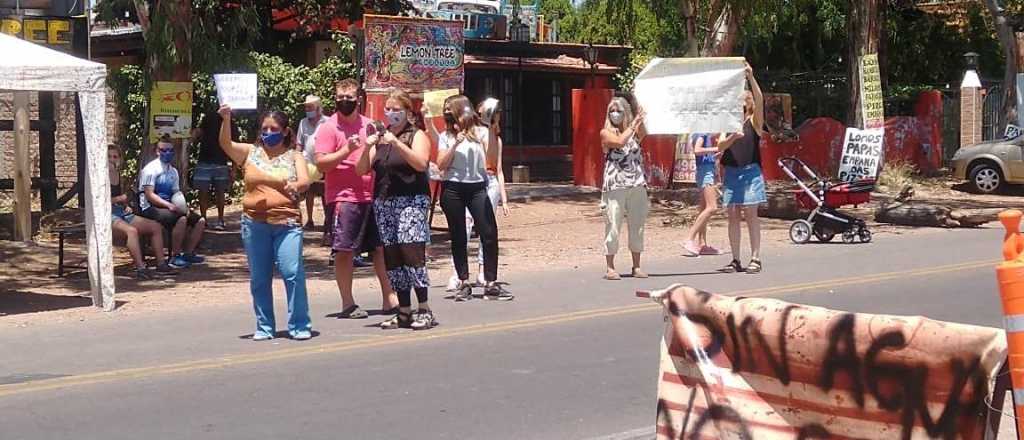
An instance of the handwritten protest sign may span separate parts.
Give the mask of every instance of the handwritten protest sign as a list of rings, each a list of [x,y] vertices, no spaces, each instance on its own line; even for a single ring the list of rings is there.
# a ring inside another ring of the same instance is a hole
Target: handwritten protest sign
[[[426,106],[430,116],[442,116],[444,103],[447,98],[460,94],[458,89],[446,89],[448,90],[428,91],[424,93],[424,103]]]
[[[463,30],[465,23],[461,21],[367,15],[365,19],[365,47],[366,89],[371,90],[384,90],[395,87],[415,92],[431,90],[462,89],[464,78],[464,51]]]
[[[161,82],[155,82],[151,92],[150,107],[150,127],[149,138],[151,143],[155,143],[161,136],[167,135],[174,139],[184,139],[190,137],[192,121],[193,87],[191,82]]]
[[[927,318],[851,313],[795,304],[768,298],[741,298],[713,294],[678,285],[653,294],[662,300],[669,318],[661,348],[657,410],[657,440],[694,439],[744,439],[767,440],[830,439],[981,439],[985,430],[986,404],[992,392],[990,386],[1007,354],[1006,341],[1000,329],[936,321]]]
[[[257,110],[258,82],[256,74],[215,74],[214,79],[216,87],[218,100],[221,105],[227,105],[236,110]]]
[[[839,181],[849,182],[861,179],[871,179],[876,178],[883,152],[884,130],[861,130],[854,128],[847,128],[843,145],[843,150],[839,170]]]
[[[745,62],[743,58],[654,58],[637,76],[634,83],[634,93],[638,104],[647,111],[646,128],[649,134],[670,134],[675,135],[697,132],[707,133],[742,132],[743,108],[742,100],[746,78],[745,73]]]
[[[884,106],[878,58],[878,54],[870,54],[862,57],[859,68],[861,81],[860,87],[861,101],[864,125],[864,129],[879,129],[884,128]]]

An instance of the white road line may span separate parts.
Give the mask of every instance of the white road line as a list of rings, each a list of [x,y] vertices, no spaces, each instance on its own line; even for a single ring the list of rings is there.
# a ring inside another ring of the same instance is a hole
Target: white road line
[[[599,437],[595,437],[587,440],[638,440],[642,439],[649,440],[654,438],[656,433],[656,427],[652,425],[645,427]]]

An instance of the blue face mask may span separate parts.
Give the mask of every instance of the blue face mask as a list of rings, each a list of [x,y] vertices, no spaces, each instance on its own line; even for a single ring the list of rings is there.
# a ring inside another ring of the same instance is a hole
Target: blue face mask
[[[311,112],[307,111],[306,113],[305,111],[306,118],[312,120],[318,118],[319,114],[317,111],[313,111]]]
[[[172,163],[175,155],[176,154],[172,151],[165,152],[161,151],[160,153],[159,151],[159,157],[162,163],[168,164]]]
[[[263,132],[261,135],[261,140],[263,145],[267,147],[273,147],[279,145],[283,140],[283,132]]]

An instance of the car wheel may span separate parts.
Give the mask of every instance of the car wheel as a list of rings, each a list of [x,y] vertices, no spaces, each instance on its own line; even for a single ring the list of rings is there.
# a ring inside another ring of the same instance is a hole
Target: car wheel
[[[1000,170],[993,164],[988,162],[984,162],[974,166],[969,174],[971,184],[976,191],[980,193],[987,194],[993,193],[997,191],[1002,187],[1004,180]]]

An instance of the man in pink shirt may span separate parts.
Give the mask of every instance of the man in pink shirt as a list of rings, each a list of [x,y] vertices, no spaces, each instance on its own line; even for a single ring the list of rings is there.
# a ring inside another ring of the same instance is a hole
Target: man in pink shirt
[[[372,121],[357,112],[360,84],[352,79],[344,79],[336,84],[336,112],[316,130],[315,149],[316,164],[325,177],[324,201],[333,205],[333,210],[332,241],[331,245],[335,253],[335,274],[342,300],[342,311],[338,317],[348,319],[363,319],[369,315],[355,303],[352,292],[353,274],[353,257],[363,252],[372,252],[374,269],[382,288],[382,312],[387,315],[396,314],[398,306],[397,296],[391,288],[387,278],[381,245],[378,238],[372,206],[373,182],[372,173],[360,177],[355,171],[355,165],[362,153],[367,136],[367,128]]]

